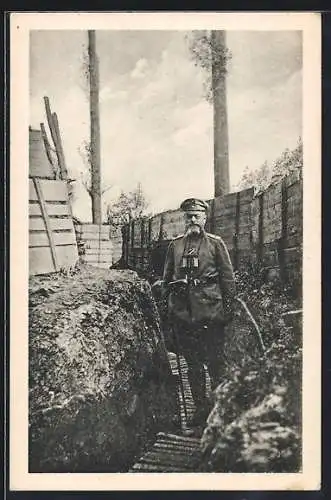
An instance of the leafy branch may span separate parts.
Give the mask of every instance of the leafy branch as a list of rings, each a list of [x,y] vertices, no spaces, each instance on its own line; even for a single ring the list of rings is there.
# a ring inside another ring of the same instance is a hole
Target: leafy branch
[[[206,100],[211,103],[213,102],[213,83],[222,76],[226,74],[228,70],[229,63],[232,57],[231,51],[226,47],[223,35],[224,32],[219,31],[201,30],[194,30],[191,34],[186,36],[190,54],[195,66],[202,68],[205,74],[204,87],[204,91]]]
[[[85,167],[85,171],[80,173],[81,181],[83,185],[90,197],[92,197],[92,185],[91,181],[92,171],[92,165],[91,160],[92,154],[91,147],[91,143],[85,140],[84,140],[78,150],[79,155],[80,155],[82,160]],[[101,195],[103,195],[107,192],[114,186],[109,185],[101,188]]]

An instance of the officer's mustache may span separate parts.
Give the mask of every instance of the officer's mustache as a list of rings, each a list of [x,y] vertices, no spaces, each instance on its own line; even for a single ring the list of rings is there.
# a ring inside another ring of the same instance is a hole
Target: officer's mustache
[[[202,230],[201,226],[198,224],[191,224],[187,227],[185,235],[196,234],[200,234]]]

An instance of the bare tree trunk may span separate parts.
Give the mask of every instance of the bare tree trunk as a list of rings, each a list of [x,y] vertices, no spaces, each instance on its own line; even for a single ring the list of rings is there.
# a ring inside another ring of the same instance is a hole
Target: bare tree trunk
[[[88,30],[88,37],[89,70],[90,86],[90,129],[91,151],[91,189],[92,211],[92,219],[94,224],[102,224],[101,196],[101,169],[100,146],[100,128],[99,105],[99,71],[98,60],[96,52],[96,35],[94,30]]]
[[[226,40],[225,31],[212,31],[211,36],[213,60],[212,61],[212,85],[214,116],[214,195],[215,197],[229,193],[229,170],[228,147],[228,129],[227,108],[226,85],[226,64],[223,65],[218,54],[224,52],[226,45]]]

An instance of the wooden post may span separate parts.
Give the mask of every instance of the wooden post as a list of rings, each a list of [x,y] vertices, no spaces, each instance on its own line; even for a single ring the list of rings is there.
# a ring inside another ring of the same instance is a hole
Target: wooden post
[[[48,124],[55,149],[56,155],[57,155],[58,163],[62,179],[66,180],[68,176],[62,144],[59,127],[58,120],[56,113],[52,113],[50,107],[49,98],[45,95],[44,100],[46,113]]]
[[[263,265],[264,241],[263,225],[264,217],[264,193],[262,192],[259,196],[259,219],[258,240],[258,261],[260,265]]]
[[[213,104],[214,136],[214,195],[215,197],[229,193],[229,169],[228,146],[228,128],[227,107],[226,84],[226,61],[222,56],[226,49],[226,38],[225,31],[221,30],[213,30],[211,34],[212,60],[212,82]]]
[[[160,217],[160,222],[159,235],[158,239],[160,242],[163,238],[164,240],[164,214],[162,213]]]
[[[234,269],[237,270],[239,265],[239,238],[240,216],[240,192],[237,192],[236,199],[236,204],[235,225],[235,230],[233,238],[234,263]]]
[[[128,266],[128,235],[129,233],[128,228],[128,224],[126,224],[121,227],[122,243],[122,256],[124,265]]]
[[[129,256],[129,262],[131,263],[130,265],[134,266],[135,261],[134,256],[134,240],[135,224],[133,218],[130,223],[130,237]]]
[[[252,202],[253,200],[251,199],[249,207],[249,245],[250,251],[249,262],[251,265],[255,263],[256,262],[254,245],[253,230],[253,226],[252,207]]]
[[[145,245],[145,239],[146,241],[145,234],[145,219],[143,218],[141,218],[140,223],[141,238],[140,239],[142,249]]]
[[[48,139],[44,124],[45,123],[40,123],[41,133],[43,140],[47,156],[48,159],[51,165],[54,172],[55,178],[56,179],[58,175],[57,174],[57,169],[55,165],[54,164],[53,159],[51,153],[51,147],[49,142]]]
[[[278,257],[280,273],[281,278],[283,282],[287,282],[287,277],[285,257],[285,251],[287,239],[287,224],[288,214],[287,195],[286,178],[282,180],[281,189],[281,219],[282,223],[281,228],[281,237],[278,243]]]
[[[100,143],[100,128],[99,105],[99,71],[98,60],[96,50],[96,34],[94,30],[88,30],[88,37],[89,70],[90,86],[90,135],[91,157],[91,190],[92,212],[93,224],[101,224],[102,220],[101,197],[101,166]]]
[[[153,273],[152,256],[152,245],[151,241],[152,235],[152,219],[151,216],[148,220],[148,232],[147,239],[148,237],[147,245],[147,249],[146,254],[148,258],[148,270],[152,273]]]
[[[63,180],[67,180],[68,176],[64,153],[62,143],[59,126],[57,114],[56,113],[52,113],[52,115],[54,126],[56,137],[56,148],[59,161],[59,164],[61,173],[61,177]]]
[[[134,248],[135,227],[135,221],[133,220],[131,220],[131,232],[130,230],[131,236],[131,248]]]
[[[57,141],[57,135],[55,129],[51,110],[50,106],[49,99],[46,95],[44,99],[45,108],[47,120],[51,135],[56,152],[57,153],[56,147]]]
[[[149,218],[148,223],[148,245],[150,248],[151,244],[152,230],[152,218]]]
[[[144,246],[145,241],[144,232],[144,219],[142,218],[140,218],[139,230],[140,232],[140,253],[139,251],[141,261],[140,264],[141,269],[144,269],[144,257],[145,253]]]
[[[44,221],[49,242],[51,255],[55,271],[58,271],[59,269],[56,252],[56,249],[50,224],[50,222],[46,208],[46,206],[41,187],[39,179],[34,177],[33,182],[38,199],[42,215]]]
[[[215,198],[213,198],[210,203],[209,214],[208,223],[208,227],[210,232],[213,233],[215,232]]]

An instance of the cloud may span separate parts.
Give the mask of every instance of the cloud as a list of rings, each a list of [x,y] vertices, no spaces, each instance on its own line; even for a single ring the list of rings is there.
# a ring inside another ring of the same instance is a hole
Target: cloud
[[[302,68],[302,33],[298,31],[241,31],[239,32],[231,31],[227,33],[227,43],[232,53],[232,57],[229,68],[229,83],[232,88],[244,89],[255,87],[260,87],[264,88],[281,84],[283,82],[288,79],[291,74],[296,72]]]
[[[212,108],[207,102],[203,102],[183,110],[175,110],[174,116],[177,123],[182,125],[173,133],[173,140],[176,145],[183,146],[188,148],[192,147],[192,143],[196,141],[200,142],[202,135],[212,136]]]
[[[302,74],[301,70],[291,75],[288,79],[272,87],[260,88],[251,88],[241,92],[236,89],[229,90],[229,139],[230,147],[229,151],[231,184],[234,186],[240,179],[246,164],[250,169],[255,169],[265,161],[272,161],[278,157],[285,148],[292,148],[296,145],[298,138],[302,133]]]
[[[99,94],[99,98],[101,103],[111,100],[114,101],[121,101],[127,98],[129,93],[125,90],[119,90],[115,91],[110,88],[109,86],[104,86],[101,90]]]
[[[209,197],[212,189],[212,146],[211,142],[212,108],[202,98],[202,76],[189,59],[183,36],[181,45],[176,43],[161,52],[159,61],[148,66],[148,82],[140,79],[135,80],[135,85],[122,79],[121,84],[128,92],[127,99],[116,106],[110,101],[104,102],[102,108],[102,149],[103,177],[126,190],[132,189],[140,180],[153,207],[156,211],[177,206],[183,195],[193,191],[198,195]],[[205,175],[201,180],[201,174],[206,166],[211,175]],[[138,68],[147,68],[146,64],[139,63]]]
[[[136,64],[130,75],[132,79],[140,79],[145,77],[147,73],[147,71],[149,67],[148,61],[144,58],[140,59],[139,59]]]
[[[177,207],[182,199],[189,196],[212,197],[213,190],[213,110],[203,97],[204,72],[192,64],[183,32],[167,32],[159,43],[158,35],[151,32],[139,34],[103,33],[98,38],[100,58],[101,81],[100,104],[102,177],[104,185],[114,186],[104,197],[105,204],[114,199],[121,190],[132,190],[140,180],[151,203],[151,210],[156,211]],[[299,43],[295,36],[271,36],[268,43],[268,33],[261,37],[233,31],[230,37],[233,59],[228,78],[228,103],[230,174],[232,185],[237,183],[246,165],[255,168],[266,160],[272,161],[287,147],[293,147],[301,130],[301,73],[297,66]],[[79,176],[84,167],[82,160],[77,151],[83,140],[89,140],[89,113],[87,97],[78,85],[80,68],[70,50],[70,42],[67,36],[67,48],[54,66],[52,56],[57,44],[51,44],[53,51],[45,51],[41,42],[35,49],[34,59],[39,65],[32,87],[31,102],[31,124],[38,126],[44,119],[42,95],[50,95],[53,110],[58,113],[67,163],[73,175]],[[75,212],[84,214],[84,220],[90,212],[89,198],[78,182]],[[71,74],[69,86],[63,78],[69,65]],[[110,44],[115,58],[107,53]],[[120,36],[120,45],[115,43]]]

